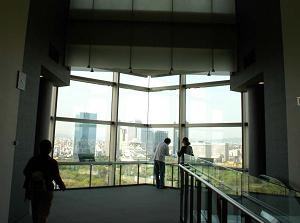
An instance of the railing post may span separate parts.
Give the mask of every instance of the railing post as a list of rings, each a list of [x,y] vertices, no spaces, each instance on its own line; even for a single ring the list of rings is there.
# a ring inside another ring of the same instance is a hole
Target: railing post
[[[221,211],[222,209],[221,214],[222,212],[221,217],[222,218],[221,221],[223,223],[227,223],[228,215],[228,204],[226,200],[222,198],[221,199]]]
[[[207,193],[208,198],[207,203],[207,223],[212,223],[212,190],[211,188],[207,188],[207,191],[208,195]]]
[[[91,188],[92,172],[92,164],[90,163],[89,167],[90,165],[90,170],[89,173],[90,171],[89,176],[89,188]]]
[[[188,199],[189,189],[188,191],[189,187],[189,175],[186,171],[185,175],[184,196],[184,223],[187,223],[188,211]]]
[[[245,221],[243,222],[247,223],[251,223],[252,221],[250,216],[246,214],[244,214],[244,217]]]
[[[174,186],[173,182],[174,180],[174,176],[173,178],[174,172],[174,166],[171,164],[172,169],[171,174],[172,175],[171,180],[171,185],[172,189]]]
[[[140,164],[138,162],[138,169],[137,180],[137,184],[139,184],[139,180],[140,170]]]
[[[197,214],[196,212],[197,219],[197,223],[201,223],[201,207],[202,193],[201,195],[202,191],[201,182],[198,180],[196,180],[197,190]]]
[[[194,202],[194,178],[192,175],[190,178],[190,203],[189,208],[190,212],[189,215],[190,223],[193,223],[193,208],[194,204],[193,206]]]
[[[218,195],[217,196],[217,215],[219,219],[219,221],[223,223],[227,223],[227,218],[228,212],[227,205],[227,201]]]
[[[184,189],[184,173],[183,169],[179,168],[180,180],[180,222],[183,222],[183,205]]]
[[[121,185],[122,181],[121,183],[122,170],[122,164],[120,164],[120,168],[119,177],[119,185]]]

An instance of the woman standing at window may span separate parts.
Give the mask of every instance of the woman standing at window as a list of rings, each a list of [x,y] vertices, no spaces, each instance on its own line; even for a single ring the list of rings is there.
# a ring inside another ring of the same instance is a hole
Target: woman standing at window
[[[189,139],[186,137],[185,136],[182,140],[182,146],[180,150],[180,151],[177,152],[178,156],[179,158],[180,156],[180,163],[183,164],[184,162],[184,154],[185,154],[189,155],[194,156],[192,147],[190,145]]]

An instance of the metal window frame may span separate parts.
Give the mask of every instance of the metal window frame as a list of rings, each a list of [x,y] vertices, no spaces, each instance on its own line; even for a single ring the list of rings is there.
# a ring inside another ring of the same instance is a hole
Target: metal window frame
[[[120,83],[120,72],[113,72],[113,81],[107,81],[90,78],[71,75],[71,80],[81,82],[105,86],[112,86],[111,118],[111,121],[101,120],[91,120],[75,118],[61,117],[56,117],[58,92],[56,95],[55,108],[54,123],[58,121],[88,123],[104,125],[110,125],[110,161],[116,161],[116,157],[118,134],[119,127],[123,126],[145,128],[179,128],[179,139],[183,138],[187,133],[187,128],[200,127],[242,127],[242,151],[244,155],[244,135],[243,128],[248,125],[241,119],[241,122],[225,123],[186,123],[186,93],[187,89],[196,88],[202,88],[222,86],[226,86],[230,84],[230,80],[221,81],[207,82],[191,84],[186,84],[186,75],[184,74],[179,75],[179,85],[174,85],[159,87],[142,87],[128,84]],[[147,122],[149,122],[149,100],[151,92],[156,92],[172,90],[179,90],[179,118],[178,123],[174,123],[170,124],[166,123],[156,124],[140,123],[122,122],[118,120],[119,98],[120,89],[124,89],[135,90],[144,92],[148,92]],[[244,108],[243,101],[243,96],[241,96],[242,114],[242,119],[243,119]],[[54,143],[55,129],[55,124],[54,124],[53,141]],[[180,148],[180,139],[178,145]],[[244,162],[244,156],[243,158],[243,164]]]

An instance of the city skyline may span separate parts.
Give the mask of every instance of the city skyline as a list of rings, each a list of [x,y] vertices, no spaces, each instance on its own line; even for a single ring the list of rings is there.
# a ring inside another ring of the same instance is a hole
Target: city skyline
[[[171,138],[170,152],[174,157],[181,145],[179,137],[179,129],[175,127],[155,128],[147,127],[143,128],[132,126],[126,126],[125,122],[140,124],[162,124],[179,125],[179,89],[150,92],[139,91],[119,87],[118,120],[122,125],[118,124],[116,156],[117,160],[149,160],[156,145],[167,137]],[[186,88],[186,124],[205,123],[214,123],[241,122],[241,99],[239,93],[231,92],[228,86],[214,86],[201,88]],[[92,120],[111,121],[112,93],[112,87],[76,81],[71,81],[71,86],[59,88],[56,117],[74,118],[80,120]],[[64,157],[77,157],[79,141],[82,148],[82,151],[93,154],[97,157],[110,157],[110,124],[103,124],[74,122],[56,121],[56,127],[55,142],[60,154],[68,154]],[[241,127],[188,127],[186,132],[196,153],[202,156],[209,156],[222,162],[229,161],[228,154],[236,160],[240,159],[242,141],[241,136]],[[179,77],[145,78],[120,73],[120,83],[138,85],[146,87],[157,87],[175,85],[179,85]],[[204,78],[200,75],[187,75],[187,83],[196,83],[202,80],[209,82],[209,77]],[[105,71],[104,79],[112,81],[112,75]],[[96,74],[87,74],[87,77],[96,78]],[[213,81],[225,79],[217,77]],[[73,145],[73,152],[69,151]]]

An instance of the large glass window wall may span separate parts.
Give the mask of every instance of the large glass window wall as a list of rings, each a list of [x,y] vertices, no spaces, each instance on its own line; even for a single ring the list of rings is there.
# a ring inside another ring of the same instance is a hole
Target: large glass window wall
[[[209,158],[219,164],[230,166],[241,167],[242,159],[241,94],[229,91],[229,76],[206,76],[202,74],[182,75],[177,75],[165,77],[142,77],[102,71],[92,72],[80,70],[71,72],[71,86],[58,88],[55,137],[53,157],[59,161],[91,161],[150,162],[153,158],[154,147],[168,136],[172,141],[169,147],[171,156],[165,160],[176,164],[177,160],[176,154],[180,147],[180,139],[185,136],[189,136],[196,158]],[[111,179],[108,174],[107,179]]]
[[[241,127],[189,127],[188,130],[188,135],[192,146],[195,158],[213,160],[215,163],[232,167],[242,167],[242,138]]]
[[[137,90],[120,88],[119,91],[119,100],[118,117],[120,122],[140,123],[147,124],[148,104],[148,92],[138,91]]]
[[[56,121],[55,141],[54,146],[53,156],[56,160],[64,162],[74,162],[79,161],[82,159],[95,159],[95,161],[108,161],[109,159],[110,128],[110,125],[104,125],[86,122],[76,122]]]
[[[228,85],[226,86],[208,87],[187,89],[186,94],[186,121],[189,123],[222,123],[241,122],[241,94],[239,93],[230,91],[230,87]]]
[[[71,81],[69,87],[63,87],[59,88],[58,92],[57,107],[57,116],[60,117],[76,118],[80,119],[103,120],[111,120],[111,114],[112,92],[112,86],[107,86],[88,83],[77,81]]]
[[[152,124],[178,124],[179,120],[179,91],[178,89],[176,90],[169,90],[153,92],[150,92],[149,101],[149,123]]]

